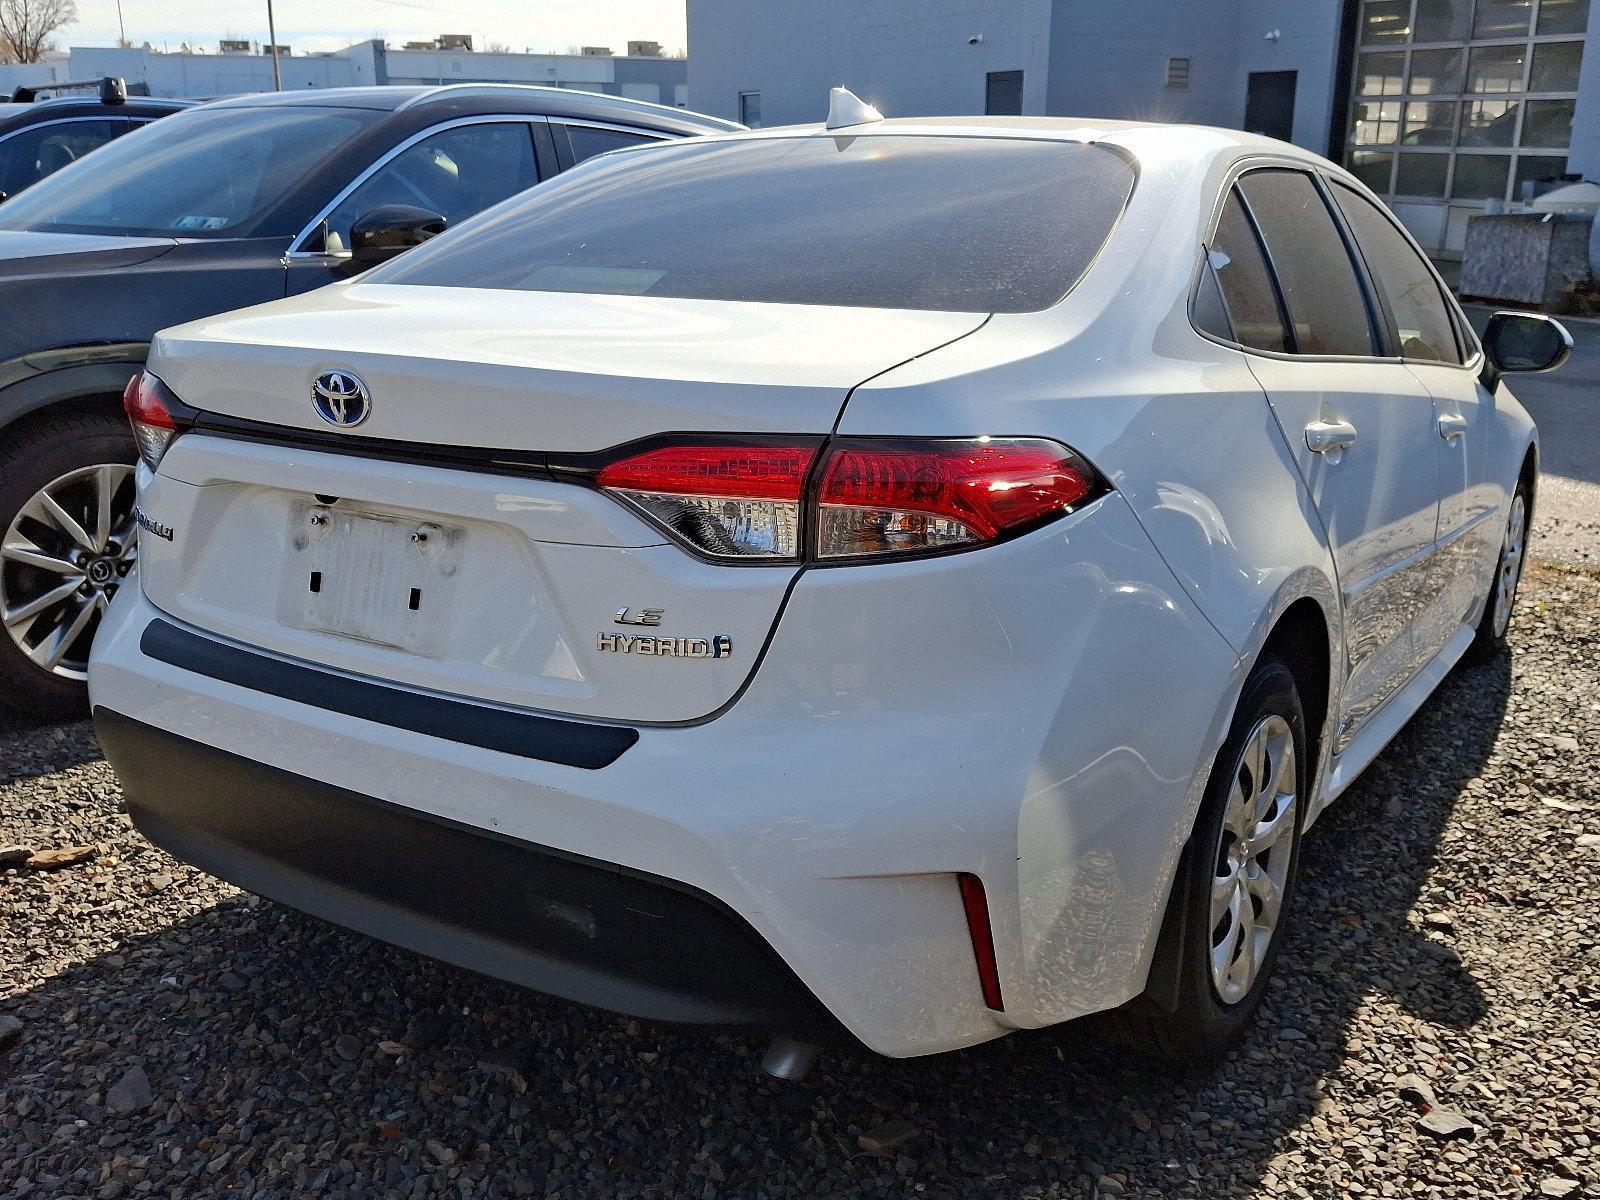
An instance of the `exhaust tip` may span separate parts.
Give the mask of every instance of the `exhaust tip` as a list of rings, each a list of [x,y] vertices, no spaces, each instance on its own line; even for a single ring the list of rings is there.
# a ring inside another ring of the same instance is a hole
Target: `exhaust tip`
[[[815,1044],[779,1036],[773,1040],[763,1055],[761,1067],[764,1072],[772,1077],[790,1082],[798,1082],[807,1075],[817,1060],[819,1049]]]

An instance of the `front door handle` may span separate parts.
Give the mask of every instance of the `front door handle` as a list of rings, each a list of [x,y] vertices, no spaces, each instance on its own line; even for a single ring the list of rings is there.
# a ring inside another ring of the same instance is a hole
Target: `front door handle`
[[[1332,452],[1341,452],[1354,444],[1357,438],[1357,431],[1353,425],[1343,420],[1319,420],[1306,425],[1304,432],[1307,448],[1315,453],[1332,456],[1332,461],[1337,461],[1339,455]]]
[[[1447,441],[1452,442],[1462,437],[1468,431],[1468,422],[1464,416],[1449,414],[1445,414],[1438,417],[1437,425],[1440,435]]]

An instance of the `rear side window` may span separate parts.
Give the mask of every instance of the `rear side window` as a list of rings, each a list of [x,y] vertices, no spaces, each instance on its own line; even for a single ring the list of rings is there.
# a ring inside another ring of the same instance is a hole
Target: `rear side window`
[[[1462,362],[1450,310],[1431,269],[1389,218],[1370,201],[1345,184],[1334,181],[1336,198],[1351,226],[1368,267],[1386,303],[1391,329],[1403,358],[1457,364]]]
[[[1293,170],[1256,170],[1242,176],[1237,185],[1255,218],[1268,252],[1293,325],[1294,349],[1299,354],[1369,356],[1375,353],[1370,320],[1355,268],[1332,216],[1310,176]]]
[[[1229,191],[1208,251],[1209,266],[1222,293],[1231,330],[1213,328],[1214,320],[1201,323],[1207,331],[1250,348],[1287,353],[1291,348],[1272,280],[1258,241],[1236,193]]]
[[[614,150],[630,148],[649,144],[662,139],[625,131],[573,124],[568,124],[566,128],[574,164],[582,162],[597,155]]]
[[[1045,140],[871,134],[734,139],[665,144],[587,163],[458,231],[449,231],[368,275],[370,282],[404,284],[976,312],[1023,312],[1048,308],[1068,292],[1091,264],[1122,213],[1135,179],[1131,164],[1107,147]]]

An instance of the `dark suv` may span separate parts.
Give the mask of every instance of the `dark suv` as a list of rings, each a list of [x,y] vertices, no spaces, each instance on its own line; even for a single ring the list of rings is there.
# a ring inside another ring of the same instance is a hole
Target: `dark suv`
[[[0,696],[43,717],[80,713],[89,648],[105,604],[132,565],[135,548],[133,448],[118,402],[125,384],[142,365],[152,333],[166,326],[304,291],[354,274],[592,155],[649,141],[742,128],[729,122],[633,100],[536,86],[479,84],[436,87],[373,87],[255,95],[204,104],[119,140],[0,207],[0,428]]]
[[[95,87],[97,95],[76,95],[36,101],[35,94],[46,89],[17,87],[10,103],[0,103],[0,202],[5,200],[97,148],[156,119],[193,106],[195,101],[128,96],[123,80],[109,77],[94,84],[58,84],[49,89],[58,92],[70,88]]]

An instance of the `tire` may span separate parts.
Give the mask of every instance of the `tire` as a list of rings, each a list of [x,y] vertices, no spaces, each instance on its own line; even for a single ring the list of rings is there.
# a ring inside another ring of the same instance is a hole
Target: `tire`
[[[1163,927],[1164,952],[1173,955],[1165,1002],[1157,1002],[1148,992],[1114,1014],[1119,1039],[1146,1053],[1174,1064],[1190,1066],[1216,1063],[1244,1034],[1260,1005],[1275,963],[1294,898],[1308,778],[1312,769],[1307,753],[1303,711],[1293,675],[1279,659],[1266,658],[1247,677],[1227,738],[1218,754],[1190,840],[1181,859]],[[1264,736],[1269,752],[1268,780],[1274,793],[1255,828],[1273,838],[1258,859],[1252,856],[1253,842],[1239,842],[1229,827],[1241,824],[1239,796],[1260,790],[1252,776],[1249,754]],[[1219,920],[1214,920],[1212,884],[1231,874],[1236,881]],[[1275,884],[1277,910],[1264,936],[1255,936],[1269,890],[1260,882],[1261,876]],[[1236,906],[1249,904],[1251,969],[1244,970],[1242,924],[1231,919]],[[1240,890],[1239,879],[1256,878],[1256,885]],[[1214,945],[1218,960],[1233,968],[1213,967]],[[1292,761],[1284,762],[1284,749],[1292,750]]]
[[[1527,483],[1524,478],[1518,482],[1511,501],[1498,559],[1492,576],[1475,636],[1465,656],[1469,663],[1482,663],[1494,658],[1505,648],[1514,608],[1517,589],[1524,569],[1531,513]]]
[[[25,425],[0,432],[0,696],[11,706],[33,716],[54,721],[87,716],[86,674],[88,649],[106,603],[132,567],[137,548],[132,515],[134,446],[125,421],[109,412],[77,411],[29,419]],[[54,506],[72,520],[64,524],[40,498],[47,490]],[[30,607],[61,592],[68,593],[30,614]],[[103,524],[98,514],[103,506],[109,514]]]

